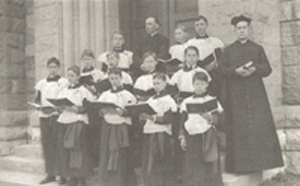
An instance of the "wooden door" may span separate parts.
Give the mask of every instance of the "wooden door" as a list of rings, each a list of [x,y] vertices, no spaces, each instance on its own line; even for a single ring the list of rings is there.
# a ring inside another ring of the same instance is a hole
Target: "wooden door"
[[[188,29],[189,37],[194,37],[195,35],[194,29],[193,27],[194,21],[198,14],[198,0],[120,0],[119,8],[120,28],[123,32],[125,36],[126,42],[126,47],[130,49],[134,49],[134,43],[140,38],[145,35],[145,19],[151,16],[155,17],[161,22],[160,33],[170,39],[170,45],[174,44],[174,30],[177,24],[181,24],[185,25]]]

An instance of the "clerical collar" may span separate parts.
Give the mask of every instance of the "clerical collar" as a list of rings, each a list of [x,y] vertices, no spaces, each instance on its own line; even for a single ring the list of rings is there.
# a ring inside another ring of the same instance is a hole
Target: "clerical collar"
[[[164,96],[168,94],[168,93],[165,89],[160,92],[156,93],[153,97],[153,99],[156,99]]]
[[[237,40],[242,44],[246,44],[249,40],[250,39],[247,39],[243,40]]]
[[[69,88],[67,89],[75,89],[80,87],[81,85],[79,81],[75,82],[77,83],[71,84],[67,87]]]
[[[209,94],[207,92],[201,93],[203,94],[197,94],[195,91],[193,94],[193,98],[199,98],[207,96]]]
[[[124,87],[122,86],[118,86],[120,87],[112,87],[111,92],[113,93],[117,93],[122,91],[123,89],[124,91]]]
[[[59,75],[54,75],[56,76],[49,75],[46,80],[48,82],[56,82],[62,77]]]
[[[95,68],[92,66],[89,68],[84,67],[82,71],[84,73],[90,72],[94,70]]]
[[[188,65],[185,63],[183,67],[183,71],[187,72],[192,70],[195,69],[196,65],[192,66]]]
[[[209,38],[208,34],[206,32],[204,35],[200,35],[198,34],[196,38],[197,39],[205,39]]]
[[[122,47],[114,47],[113,51],[119,53],[124,52],[124,48]]]
[[[158,31],[154,31],[156,32],[149,34],[150,37],[153,37],[157,35],[158,33]]]

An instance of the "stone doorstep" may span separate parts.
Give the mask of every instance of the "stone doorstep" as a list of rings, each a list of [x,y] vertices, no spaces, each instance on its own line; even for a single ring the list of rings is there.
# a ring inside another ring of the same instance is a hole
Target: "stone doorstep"
[[[36,186],[40,185],[38,183],[45,177],[42,175],[36,175],[25,173],[21,173],[13,171],[6,171],[0,170],[0,185],[3,186]],[[45,184],[45,186],[57,186],[58,184],[54,182],[53,183]]]
[[[0,170],[11,171],[21,172],[28,173],[44,175],[44,162],[42,159],[30,158],[25,158],[14,156],[8,156],[6,157],[1,157],[0,160]]]
[[[43,159],[43,155],[41,145],[39,144],[26,144],[28,145],[23,145],[15,147],[15,156],[19,157],[28,158]]]
[[[241,175],[231,174],[227,173],[223,173],[222,175],[224,184],[224,186],[258,186],[262,181],[262,173],[257,173]]]

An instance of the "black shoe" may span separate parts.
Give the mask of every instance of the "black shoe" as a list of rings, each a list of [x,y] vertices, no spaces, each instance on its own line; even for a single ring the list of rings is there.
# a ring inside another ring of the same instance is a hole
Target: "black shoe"
[[[58,182],[59,185],[63,185],[67,183],[67,182],[66,178],[62,177],[61,176]]]
[[[73,177],[67,182],[67,186],[77,186],[78,185],[78,181],[77,178]]]
[[[52,182],[56,181],[55,180],[55,176],[50,176],[48,175],[47,177],[40,181],[39,185],[40,183],[40,185],[45,184]]]

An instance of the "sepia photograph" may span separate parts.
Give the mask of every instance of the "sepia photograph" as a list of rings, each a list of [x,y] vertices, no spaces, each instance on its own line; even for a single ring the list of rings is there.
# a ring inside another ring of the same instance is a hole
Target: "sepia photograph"
[[[300,186],[300,0],[0,0],[0,186],[212,186]]]

